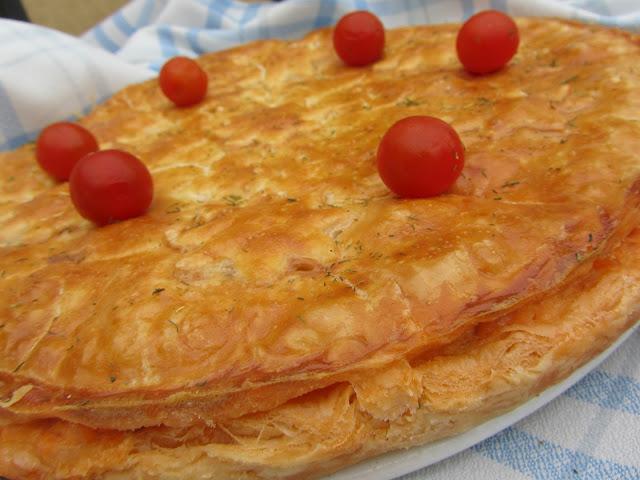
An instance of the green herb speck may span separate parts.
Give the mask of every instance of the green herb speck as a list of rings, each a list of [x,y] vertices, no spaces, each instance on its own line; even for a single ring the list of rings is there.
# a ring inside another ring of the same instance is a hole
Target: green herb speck
[[[227,195],[223,197],[223,199],[228,205],[233,206],[237,206],[243,201],[242,196],[233,194],[229,195]]]
[[[398,106],[402,106],[407,107],[416,106],[420,105],[420,102],[410,97],[406,97],[401,101],[397,103]]]

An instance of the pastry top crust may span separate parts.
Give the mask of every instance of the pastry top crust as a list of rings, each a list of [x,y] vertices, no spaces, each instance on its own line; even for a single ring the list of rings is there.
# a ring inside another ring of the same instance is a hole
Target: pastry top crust
[[[374,367],[449,343],[469,326],[486,320],[561,283],[593,256],[611,247],[637,223],[640,137],[640,77],[637,40],[626,33],[554,20],[518,19],[522,45],[511,66],[494,75],[473,78],[462,71],[455,56],[456,25],[414,27],[388,31],[385,58],[370,68],[346,68],[334,57],[329,30],[319,30],[296,42],[264,41],[200,57],[210,79],[208,98],[193,109],[175,109],[161,94],[154,80],[126,88],[80,122],[96,134],[102,148],[124,148],[144,160],[155,181],[155,201],[146,216],[98,229],[79,217],[70,203],[67,184],[55,184],[37,168],[32,144],[0,157],[0,395],[27,389],[2,404],[7,410],[135,405],[159,400],[217,396],[285,381],[317,382],[353,370]],[[393,122],[409,115],[433,115],[452,123],[466,146],[466,167],[451,193],[433,199],[403,200],[392,197],[376,175],[375,154],[379,139]]]
[[[342,382],[291,400],[275,408],[210,425],[195,425],[181,428],[151,427],[125,432],[91,428],[53,418],[0,426],[0,475],[27,480],[75,479],[80,478],[121,479],[138,478],[172,480],[188,478],[224,480],[311,479],[381,453],[424,443],[460,433],[510,409],[548,388],[610,345],[616,337],[637,322],[640,311],[640,230],[635,231],[609,255],[599,258],[588,273],[566,287],[501,317],[498,321],[480,326],[471,334],[454,341],[435,356],[396,361],[382,369],[369,371],[352,384]]]

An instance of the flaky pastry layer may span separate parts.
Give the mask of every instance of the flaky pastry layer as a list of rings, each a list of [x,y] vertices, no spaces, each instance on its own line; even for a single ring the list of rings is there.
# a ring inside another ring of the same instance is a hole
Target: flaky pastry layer
[[[521,47],[509,67],[493,75],[475,78],[462,72],[453,47],[458,25],[414,27],[388,31],[385,58],[369,68],[344,67],[332,52],[330,30],[319,30],[296,42],[262,41],[199,59],[210,78],[210,93],[203,103],[191,109],[176,109],[162,96],[155,81],[126,88],[82,120],[105,148],[123,148],[141,157],[153,174],[156,189],[153,206],[146,216],[102,228],[95,228],[73,211],[66,184],[55,184],[37,168],[32,144],[0,157],[0,415],[13,419],[56,417],[96,427],[127,429],[157,425],[179,427],[219,422],[274,408],[299,395],[343,381],[352,383],[367,370],[384,368],[450,344],[475,325],[487,323],[583,274],[594,259],[611,250],[638,222],[640,128],[639,47],[635,37],[607,29],[552,20],[520,19]],[[457,129],[466,147],[466,167],[450,194],[431,199],[401,200],[393,197],[378,178],[374,158],[379,138],[395,120],[420,113],[441,117]]]
[[[45,420],[0,426],[0,474],[24,480],[86,478],[123,479],[310,479],[378,454],[457,434],[520,404],[566,376],[601,351],[637,320],[640,309],[640,231],[635,231],[613,254],[598,260],[587,276],[537,303],[524,306],[490,324],[478,326],[434,356],[415,357],[411,363],[401,359],[380,370],[371,371],[352,384],[341,382],[297,398],[267,412],[253,414],[207,427],[202,425],[185,428],[153,427],[130,432],[94,429],[59,420]]]

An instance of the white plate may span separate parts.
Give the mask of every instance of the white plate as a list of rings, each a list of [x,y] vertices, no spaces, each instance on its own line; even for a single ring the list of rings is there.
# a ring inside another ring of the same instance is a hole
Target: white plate
[[[325,479],[327,480],[390,480],[433,464],[458,453],[490,437],[519,421],[542,407],[570,388],[599,365],[617,348],[627,339],[640,324],[631,328],[606,350],[578,369],[563,381],[547,389],[539,395],[513,410],[507,413],[483,423],[475,428],[457,436],[410,449],[389,453],[345,469]]]

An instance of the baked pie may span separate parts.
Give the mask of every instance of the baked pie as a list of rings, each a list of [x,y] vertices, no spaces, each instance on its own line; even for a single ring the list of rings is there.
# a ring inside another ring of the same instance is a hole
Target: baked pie
[[[330,29],[318,30],[297,41],[261,41],[199,58],[209,78],[209,96],[194,108],[178,109],[163,97],[155,80],[127,87],[79,122],[97,137],[102,148],[120,148],[133,153],[148,166],[155,183],[155,200],[145,216],[98,228],[78,216],[69,200],[68,185],[56,183],[37,167],[32,144],[0,155],[0,220],[0,474],[12,479],[79,478],[247,479],[314,478],[378,454],[454,435],[519,405],[560,380],[601,351],[635,323],[640,302],[640,77],[638,37],[616,30],[551,19],[517,19],[521,41],[518,54],[506,69],[490,76],[473,76],[462,71],[453,47],[459,25],[418,26],[386,31],[385,57],[366,69],[345,67],[332,50]],[[463,174],[448,194],[428,199],[399,199],[389,192],[376,173],[375,152],[382,135],[395,121],[414,114],[441,118],[455,127],[467,150]]]

